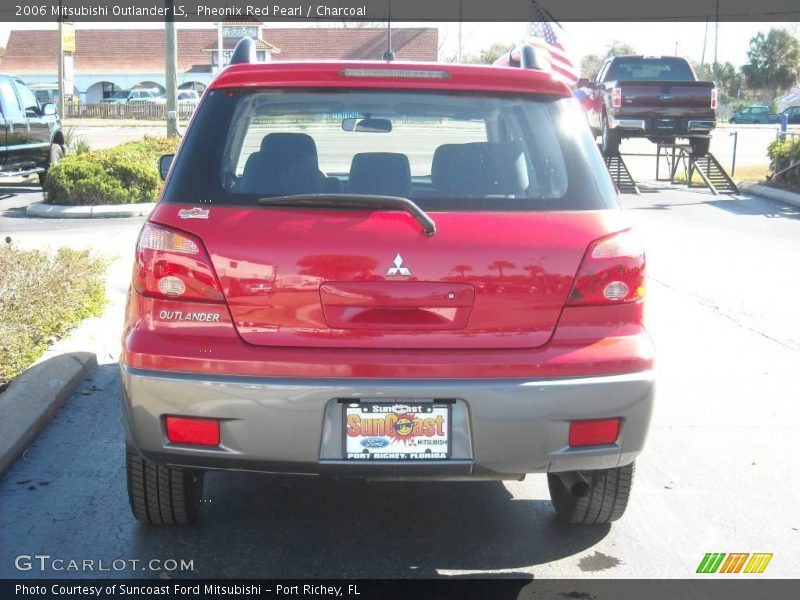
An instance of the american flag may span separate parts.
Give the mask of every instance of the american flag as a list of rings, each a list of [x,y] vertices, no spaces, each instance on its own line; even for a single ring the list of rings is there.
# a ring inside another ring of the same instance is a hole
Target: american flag
[[[578,73],[563,43],[566,37],[566,33],[562,26],[550,17],[547,13],[536,6],[537,15],[540,20],[531,22],[529,26],[529,35],[531,43],[537,47],[546,49],[550,57],[550,67],[554,76],[560,79],[569,85],[574,85],[578,79]]]

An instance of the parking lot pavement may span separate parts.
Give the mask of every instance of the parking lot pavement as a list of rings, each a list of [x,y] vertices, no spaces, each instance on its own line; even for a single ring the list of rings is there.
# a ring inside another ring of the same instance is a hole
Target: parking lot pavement
[[[796,316],[800,277],[800,209],[754,198],[716,198],[705,193],[646,187],[643,194],[622,199],[647,249],[649,277],[647,320],[658,351],[658,399],[647,447],[639,460],[632,502],[623,519],[609,527],[587,529],[557,525],[549,503],[545,477],[531,476],[523,482],[459,484],[346,482],[271,478],[241,473],[208,475],[200,525],[184,528],[154,528],[137,525],[128,511],[124,480],[123,439],[115,364],[101,364],[68,402],[51,425],[0,482],[0,577],[58,576],[65,573],[16,572],[12,561],[16,555],[41,553],[65,559],[192,560],[193,572],[169,572],[170,577],[417,577],[447,575],[528,573],[538,577],[691,577],[705,552],[769,552],[775,554],[763,577],[794,577],[800,550],[800,480],[796,479],[795,449],[800,432],[799,373],[800,333]],[[156,570],[83,573],[79,576],[152,576],[161,570]]]

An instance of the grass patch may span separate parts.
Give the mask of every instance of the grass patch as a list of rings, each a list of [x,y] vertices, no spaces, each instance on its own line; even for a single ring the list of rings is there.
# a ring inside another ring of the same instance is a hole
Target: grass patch
[[[37,250],[22,250],[4,243],[0,248],[0,389],[1,391],[12,379],[38,359],[53,341],[60,338],[88,317],[100,315],[107,301],[105,293],[105,272],[109,261],[90,256],[89,251],[61,248],[55,254]]]
[[[62,205],[106,205],[154,202],[160,193],[161,183],[158,167],[158,158],[164,154],[174,154],[179,142],[178,138],[146,136],[141,140],[132,141],[110,148],[68,155],[49,169],[43,188],[46,203]]]
[[[743,165],[736,167],[736,171],[732,178],[736,183],[754,183],[763,182],[770,173],[770,169],[769,165]],[[692,178],[692,185],[705,187],[705,183],[699,174],[695,171]],[[686,183],[686,173],[682,170],[678,170],[674,179],[676,183]],[[729,165],[723,165],[729,173],[730,171]]]

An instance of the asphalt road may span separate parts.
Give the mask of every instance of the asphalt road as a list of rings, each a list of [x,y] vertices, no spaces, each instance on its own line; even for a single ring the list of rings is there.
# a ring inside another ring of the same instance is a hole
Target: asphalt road
[[[623,202],[647,247],[649,278],[647,321],[658,350],[659,386],[656,409],[646,450],[639,459],[634,493],[626,516],[612,526],[586,529],[560,526],[554,519],[544,476],[531,476],[523,482],[459,484],[413,483],[363,483],[277,479],[250,474],[209,474],[200,524],[195,527],[158,529],[138,525],[129,513],[125,488],[117,370],[111,359],[106,359],[65,405],[52,424],[0,481],[0,577],[54,577],[65,573],[16,570],[12,561],[20,554],[44,554],[69,560],[166,559],[193,560],[193,572],[170,572],[168,576],[273,577],[400,577],[531,574],[537,577],[692,577],[705,552],[770,552],[775,554],[763,577],[796,577],[800,556],[800,480],[797,476],[797,441],[800,436],[800,320],[797,315],[800,286],[800,209],[744,196],[716,198],[705,193],[646,186],[642,196],[623,196]],[[85,245],[89,229],[114,227],[119,240],[133,238],[140,220],[64,225],[47,233],[36,221],[20,220],[16,236],[25,244],[47,239]],[[84,572],[80,576],[153,576],[162,572],[155,564],[154,571]],[[13,218],[0,216],[0,229]]]

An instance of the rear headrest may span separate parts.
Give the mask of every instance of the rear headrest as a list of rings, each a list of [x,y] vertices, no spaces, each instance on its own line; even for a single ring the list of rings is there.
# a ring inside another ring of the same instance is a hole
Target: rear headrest
[[[277,153],[286,152],[306,157],[313,162],[315,166],[318,166],[318,159],[317,148],[314,140],[311,136],[301,133],[290,133],[278,132],[267,134],[262,140],[260,150],[263,152],[273,152]]]
[[[442,192],[467,196],[514,195],[526,191],[529,185],[527,166],[521,146],[515,143],[500,143],[476,142],[463,144],[445,144],[437,148],[434,154],[431,172],[433,185]]]
[[[350,169],[348,191],[352,193],[408,197],[411,193],[411,181],[409,161],[407,155],[396,153],[377,153],[361,153],[354,155]]]
[[[262,152],[252,153],[247,161],[241,178],[240,189],[243,193],[255,193],[267,195],[279,195],[312,194],[319,193],[321,182],[316,165],[309,156],[288,152]]]

